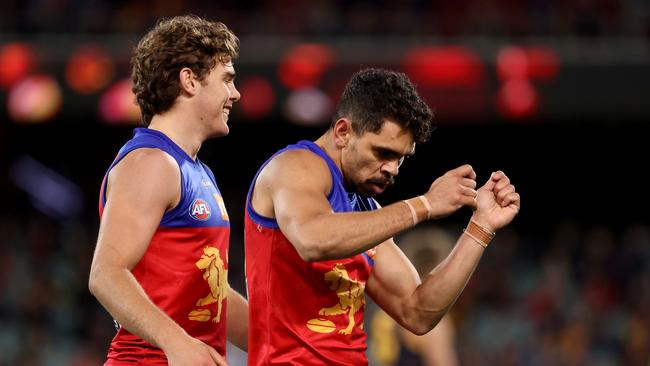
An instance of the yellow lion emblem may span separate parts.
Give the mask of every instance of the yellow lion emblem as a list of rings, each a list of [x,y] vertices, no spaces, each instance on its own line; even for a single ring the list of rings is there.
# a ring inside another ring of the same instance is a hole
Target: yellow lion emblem
[[[365,305],[365,295],[364,297],[365,284],[356,280],[350,279],[349,275],[343,264],[337,263],[332,270],[325,273],[324,280],[330,283],[330,289],[336,291],[339,300],[337,304],[331,307],[323,308],[319,311],[319,315],[328,316],[344,314],[348,316],[348,326],[344,329],[339,330],[339,334],[351,334],[355,324],[354,314],[358,311]],[[307,327],[313,331],[321,333],[327,333],[332,332],[335,328],[333,323],[326,319],[312,319],[307,323]],[[361,323],[360,327],[364,326]]]
[[[227,281],[228,271],[225,267],[223,260],[221,259],[219,249],[207,245],[203,250],[203,255],[195,264],[197,268],[203,271],[203,277],[208,283],[210,289],[210,293],[196,302],[196,306],[202,307],[217,302],[217,314],[212,319],[213,322],[220,322],[223,300],[227,299],[228,285]],[[209,321],[212,315],[209,309],[198,309],[190,312],[188,315],[189,320],[202,321]]]

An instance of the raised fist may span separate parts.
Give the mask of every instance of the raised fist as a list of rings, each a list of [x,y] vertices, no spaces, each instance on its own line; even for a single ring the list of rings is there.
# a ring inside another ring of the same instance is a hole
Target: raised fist
[[[476,174],[470,165],[466,164],[455,169],[449,171],[434,181],[429,190],[424,196],[429,202],[431,206],[431,213],[430,218],[435,219],[446,217],[465,205],[475,209],[477,192],[475,189],[477,185],[476,180]]]
[[[485,185],[479,188],[476,198],[476,208],[472,218],[477,223],[494,232],[499,229],[509,224],[518,213],[520,209],[520,196],[516,191],[514,185],[511,184],[509,179],[501,170],[493,173]]]

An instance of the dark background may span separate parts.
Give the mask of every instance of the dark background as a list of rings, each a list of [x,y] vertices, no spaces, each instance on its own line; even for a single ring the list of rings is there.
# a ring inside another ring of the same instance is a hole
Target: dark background
[[[644,121],[636,120],[614,123],[602,120],[568,121],[563,123],[538,121],[515,124],[501,121],[480,124],[438,126],[429,142],[417,147],[415,156],[408,159],[403,166],[395,186],[378,199],[385,204],[426,191],[433,180],[448,170],[468,162],[477,172],[479,182],[484,182],[492,171],[500,169],[506,172],[522,195],[522,210],[516,221],[517,226],[542,231],[544,226],[570,219],[586,224],[606,224],[616,227],[635,221],[647,221],[646,211],[649,199],[644,193],[646,150],[648,128]],[[83,189],[86,213],[93,216],[100,182],[115,153],[132,134],[132,127],[115,127],[96,124],[77,124],[54,121],[47,125],[39,126],[4,125],[3,131],[8,138],[3,142],[4,170],[17,155],[28,154],[74,181]],[[207,141],[199,155],[217,174],[219,185],[230,202],[229,209],[235,213],[233,219],[240,216],[247,189],[260,164],[277,150],[300,139],[317,139],[327,127],[300,127],[280,120],[244,124],[233,118],[228,137]],[[2,187],[8,192],[3,209],[6,213],[29,214],[32,209],[25,202],[25,194],[11,184],[5,174]]]

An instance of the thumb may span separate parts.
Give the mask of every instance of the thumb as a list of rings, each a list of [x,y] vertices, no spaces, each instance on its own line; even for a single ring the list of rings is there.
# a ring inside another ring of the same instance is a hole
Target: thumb
[[[216,365],[221,366],[228,366],[228,364],[226,360],[213,348],[209,346],[208,345],[208,349],[212,358]]]
[[[497,182],[498,182],[498,178],[495,177],[495,173],[493,172],[487,182],[481,188],[489,191],[493,191],[495,187]]]

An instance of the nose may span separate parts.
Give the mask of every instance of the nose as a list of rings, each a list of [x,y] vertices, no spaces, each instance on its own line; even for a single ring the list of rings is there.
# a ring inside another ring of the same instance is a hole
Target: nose
[[[231,93],[230,94],[230,98],[228,98],[234,102],[236,102],[240,100],[241,96],[240,92],[239,92],[234,83],[232,83]]]
[[[392,160],[385,162],[382,166],[381,171],[390,174],[390,176],[394,176],[398,175],[399,171],[399,165],[400,165],[398,160]]]

